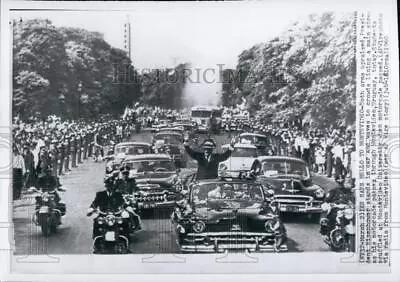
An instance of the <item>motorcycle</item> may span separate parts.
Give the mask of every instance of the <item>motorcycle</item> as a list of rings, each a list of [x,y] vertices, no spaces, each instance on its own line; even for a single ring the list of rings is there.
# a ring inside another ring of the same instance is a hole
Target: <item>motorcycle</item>
[[[31,187],[28,191],[37,193],[40,195],[35,196],[36,203],[35,206],[35,212],[33,216],[32,220],[36,225],[41,227],[42,234],[47,237],[56,232],[58,225],[61,225],[61,219],[66,213],[65,204],[58,202],[57,204],[55,194],[51,192],[43,192],[35,187]]]
[[[115,211],[110,211],[104,212],[97,209],[90,213],[88,213],[88,217],[95,213],[94,220],[94,231],[93,253],[98,254],[125,254],[129,253],[129,241],[128,237],[129,231],[129,220],[130,216],[128,212],[124,209],[120,208],[119,210]]]
[[[355,222],[354,205],[349,203],[350,204],[339,204],[323,203],[321,206],[322,210],[327,213],[329,217],[335,218],[334,226],[328,226],[329,230],[327,236],[323,241],[330,247],[332,251],[338,252],[343,251],[351,252],[355,252]],[[328,223],[322,220],[321,223],[321,228],[327,228]]]
[[[140,217],[136,212],[137,208],[136,207],[136,202],[133,195],[131,194],[123,194],[123,196],[125,203],[125,208],[129,213],[130,217],[128,223],[128,228],[129,234],[133,234],[136,231],[141,229],[141,225],[140,221],[141,221]],[[137,216],[139,222],[136,223],[134,219],[132,218],[135,216]]]

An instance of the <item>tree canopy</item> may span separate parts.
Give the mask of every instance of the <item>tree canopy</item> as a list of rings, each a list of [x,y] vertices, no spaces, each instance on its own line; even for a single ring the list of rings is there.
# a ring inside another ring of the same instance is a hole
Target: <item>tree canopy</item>
[[[95,118],[102,114],[120,115],[126,107],[138,101],[167,105],[169,107],[180,107],[181,84],[168,84],[145,80],[132,65],[131,60],[124,51],[110,46],[104,39],[101,33],[75,28],[55,27],[49,20],[34,19],[13,23],[13,115],[18,115],[23,119],[33,116],[43,117],[54,114],[70,119],[87,118]]]
[[[300,120],[304,122],[311,122],[318,127],[351,125],[355,122],[356,78],[355,45],[353,15],[349,14],[341,14],[326,13],[319,15],[310,15],[307,22],[296,23],[283,34],[267,42],[256,45],[240,54],[236,70],[224,70],[223,96],[221,100],[237,103],[242,97],[246,98],[250,110],[257,111],[258,116],[268,122],[290,122]]]

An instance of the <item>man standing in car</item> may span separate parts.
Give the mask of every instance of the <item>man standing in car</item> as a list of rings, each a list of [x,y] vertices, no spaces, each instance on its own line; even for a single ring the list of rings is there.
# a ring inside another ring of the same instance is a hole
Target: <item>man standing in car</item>
[[[185,135],[184,146],[186,151],[189,155],[191,157],[197,161],[198,165],[197,175],[197,179],[212,179],[218,177],[218,167],[219,163],[224,161],[228,159],[231,155],[234,149],[232,143],[229,148],[223,153],[212,153],[216,147],[215,141],[211,139],[207,139],[202,143],[203,152],[196,151],[190,148],[188,141],[188,137]]]

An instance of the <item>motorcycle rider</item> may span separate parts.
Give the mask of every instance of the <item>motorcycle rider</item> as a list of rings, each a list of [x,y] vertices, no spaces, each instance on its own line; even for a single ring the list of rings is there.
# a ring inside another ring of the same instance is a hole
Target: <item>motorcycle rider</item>
[[[115,186],[116,184],[116,190],[122,193],[123,194],[132,194],[135,190],[136,192],[136,183],[135,178],[129,176],[130,171],[130,167],[126,165],[127,166],[123,166],[120,168],[121,176],[116,181]]]
[[[116,187],[114,183],[114,179],[111,177],[104,179],[104,183],[106,190],[104,191],[97,192],[94,200],[91,204],[89,210],[88,208],[87,216],[90,216],[97,208],[101,211],[116,211],[123,206],[125,202],[123,197],[121,193],[114,190]],[[93,233],[93,238],[99,235],[98,233],[98,227],[94,220]]]
[[[52,173],[52,168],[49,166],[45,167],[44,167],[38,177],[37,182],[37,186],[42,192],[46,192],[55,196],[54,200],[56,204],[56,208],[60,210],[62,214],[63,215],[64,215],[66,211],[66,207],[65,203],[61,201],[61,197],[59,195],[58,191],[64,191],[66,190],[61,188],[57,177],[53,174]]]
[[[212,153],[216,147],[215,141],[212,139],[207,139],[203,142],[202,147],[204,151],[202,152],[196,151],[189,147],[188,138],[189,137],[185,136],[184,143],[184,147],[189,156],[196,160],[198,164],[197,179],[212,179],[218,177],[218,167],[219,163],[224,161],[228,159],[231,155],[234,149],[231,142],[229,149],[222,153]]]
[[[345,179],[342,177],[338,177],[336,180],[339,186],[329,191],[327,194],[324,203],[343,204],[347,204],[352,203],[354,206],[355,198],[352,187],[353,186],[345,184]],[[321,214],[320,227],[321,225],[320,233],[323,235],[327,235],[328,233],[333,227],[335,223],[335,219],[337,208],[333,208]]]
[[[121,173],[121,177],[117,178],[115,182],[116,190],[118,192],[122,193],[123,195],[126,194],[132,195],[137,189],[135,178],[131,177],[129,177],[130,167],[126,165],[120,168]],[[135,212],[133,209],[128,212],[131,214],[132,226],[135,226],[137,230],[141,230],[141,225],[140,218]]]

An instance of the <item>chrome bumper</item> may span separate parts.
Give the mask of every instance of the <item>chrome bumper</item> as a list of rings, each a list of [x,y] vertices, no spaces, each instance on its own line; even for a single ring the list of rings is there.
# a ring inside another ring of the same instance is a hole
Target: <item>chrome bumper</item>
[[[279,210],[282,212],[295,213],[322,213],[322,210],[320,206],[314,207],[316,206],[298,205],[289,204],[283,203],[279,203],[278,201],[279,206]]]
[[[182,252],[191,252],[214,253],[220,253],[229,250],[246,250],[252,252],[283,252],[288,251],[287,244],[278,244],[277,240],[280,235],[276,235],[275,239],[269,239],[274,242],[261,243],[262,239],[266,239],[268,237],[275,236],[275,234],[271,233],[238,232],[209,232],[207,233],[198,234],[190,233],[186,235],[189,237],[193,237],[193,240],[187,239],[194,242],[191,244],[183,243],[179,246]],[[205,238],[209,238],[205,244]],[[240,238],[245,237],[247,238]]]

